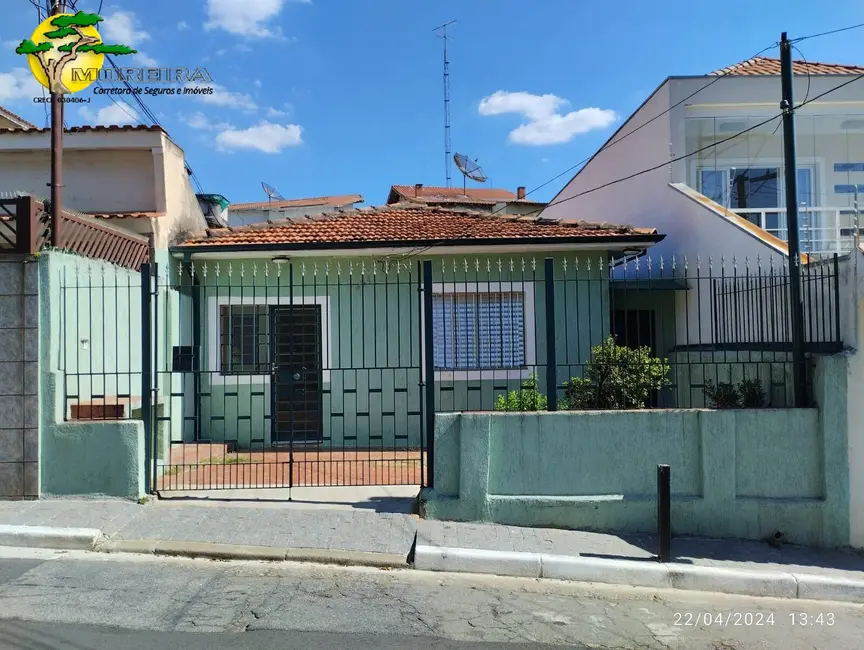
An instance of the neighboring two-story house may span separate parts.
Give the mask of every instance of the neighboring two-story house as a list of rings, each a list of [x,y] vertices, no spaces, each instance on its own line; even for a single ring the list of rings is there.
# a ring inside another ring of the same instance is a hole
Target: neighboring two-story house
[[[708,256],[764,256],[773,252],[785,254],[787,237],[782,128],[780,113],[781,85],[779,59],[757,57],[702,76],[674,76],[666,78],[549,204],[543,217],[591,219],[611,214],[621,223],[650,224],[669,235],[659,248],[661,252]],[[850,251],[855,244],[848,230],[853,224],[856,190],[864,192],[864,84],[845,84],[864,73],[864,67],[796,61],[793,67],[795,104],[807,103],[796,110],[797,184],[802,251],[818,254]]]
[[[191,183],[183,151],[159,126],[83,126],[69,128],[64,135],[64,159],[63,164],[64,208],[91,216],[122,230],[152,237],[155,250],[166,250],[170,244],[208,227]],[[43,198],[49,194],[50,168],[50,130],[31,126],[26,128],[0,128],[0,191],[28,193]]]
[[[388,195],[387,204],[394,204],[406,202],[459,210],[469,210],[506,215],[515,215],[537,217],[546,204],[527,199],[525,186],[519,186],[515,194],[506,189],[494,188],[481,188],[435,187],[416,184],[414,186],[404,185],[392,185]]]

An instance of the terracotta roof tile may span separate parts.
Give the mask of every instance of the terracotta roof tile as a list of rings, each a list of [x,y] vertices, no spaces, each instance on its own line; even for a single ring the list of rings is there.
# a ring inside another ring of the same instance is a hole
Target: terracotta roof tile
[[[0,105],[0,116],[4,117],[12,121],[20,123],[21,127],[24,128],[33,129],[37,128],[35,125],[25,120],[21,117],[5,108]]]
[[[780,59],[774,58],[757,56],[742,62],[708,73],[712,76],[730,75],[734,76],[743,75],[781,75]],[[833,75],[852,75],[864,73],[864,67],[850,65],[834,64],[815,62],[793,61],[793,70],[794,74]]]
[[[421,245],[459,241],[469,244],[481,242],[493,243],[497,240],[570,240],[575,238],[614,239],[626,236],[658,237],[655,230],[608,224],[577,222],[500,215],[492,216],[485,212],[449,210],[445,208],[401,203],[374,208],[340,211],[311,217],[288,219],[240,227],[209,230],[208,236],[189,240],[180,246],[206,247],[237,245],[283,245],[368,243],[372,245],[388,245],[408,242]]]
[[[65,128],[64,133],[110,132],[124,132],[137,131],[160,132],[167,134],[161,126],[155,125],[109,125],[105,126],[101,125],[86,125],[82,126],[76,126]],[[5,133],[14,133],[18,134],[23,133],[39,134],[50,133],[51,128],[37,128],[32,128],[15,129],[7,128],[0,128],[0,134]]]
[[[166,216],[166,213],[156,212],[112,212],[110,213],[86,213],[88,216],[101,219],[122,219],[157,218]]]
[[[421,199],[428,203],[455,203],[484,205],[516,200],[516,195],[508,190],[491,188],[462,188],[430,187],[422,186],[418,197],[414,186],[404,185],[392,185],[388,203],[396,203],[403,199],[412,200]]]
[[[341,207],[364,202],[363,196],[357,194],[352,195],[343,195],[273,201],[230,204],[229,210],[239,211],[266,208],[277,209],[282,208],[324,206],[332,206]]]

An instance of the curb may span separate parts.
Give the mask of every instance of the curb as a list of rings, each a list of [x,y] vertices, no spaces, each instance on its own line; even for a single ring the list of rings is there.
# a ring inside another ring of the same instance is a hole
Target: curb
[[[101,531],[97,529],[49,527],[14,525],[0,525],[0,546],[12,546],[51,549],[74,550],[93,550],[101,538]]]
[[[386,569],[408,568],[405,556],[381,553],[295,548],[286,548],[179,541],[155,540],[106,540],[95,545],[92,550],[105,553],[129,553],[217,560],[253,560],[277,562],[285,561],[350,566],[361,566]]]
[[[786,572],[762,572],[716,567],[646,561],[624,560],[455,548],[434,547],[418,545],[414,548],[413,567],[417,570],[476,573],[529,578],[540,578],[657,588],[714,592],[748,596],[855,602],[864,602],[864,582],[834,577]]]

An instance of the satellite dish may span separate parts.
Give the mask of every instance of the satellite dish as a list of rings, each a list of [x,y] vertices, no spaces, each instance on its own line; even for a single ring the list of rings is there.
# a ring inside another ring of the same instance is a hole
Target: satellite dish
[[[273,200],[282,201],[286,200],[276,188],[270,185],[265,182],[262,182],[262,187],[264,191],[268,196],[268,200],[272,201]]]
[[[453,158],[456,165],[459,170],[463,175],[463,190],[464,192],[466,179],[470,178],[475,181],[482,183],[487,181],[487,177],[477,162],[471,160],[466,156],[457,152]]]

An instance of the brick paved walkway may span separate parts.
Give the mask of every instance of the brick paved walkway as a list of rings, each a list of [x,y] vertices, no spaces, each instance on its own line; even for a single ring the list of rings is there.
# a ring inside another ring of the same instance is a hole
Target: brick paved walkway
[[[651,559],[657,544],[652,536],[620,536],[589,532],[450,522],[424,521],[413,515],[375,511],[375,500],[337,509],[317,508],[285,502],[256,503],[194,503],[168,500],[153,502],[143,506],[119,500],[110,501],[57,499],[25,502],[0,501],[0,524],[10,524],[99,528],[106,536],[117,539],[170,540],[401,554],[407,555],[416,532],[420,544],[439,546],[622,558]],[[675,537],[671,551],[678,562],[766,571],[783,570],[864,580],[864,558],[859,553],[788,546],[775,549],[762,542]]]
[[[227,454],[223,448],[214,450],[208,445],[182,445],[180,454],[172,451],[171,464],[160,468],[162,473],[157,482],[157,490],[192,490],[214,488],[278,488],[314,486],[421,485],[425,466],[419,450],[382,451],[378,450],[354,451],[339,450],[303,451],[232,452]]]

